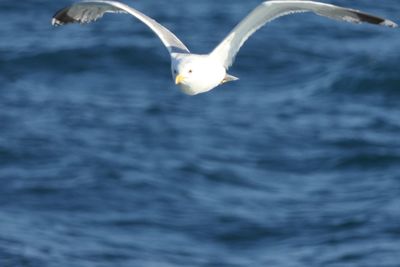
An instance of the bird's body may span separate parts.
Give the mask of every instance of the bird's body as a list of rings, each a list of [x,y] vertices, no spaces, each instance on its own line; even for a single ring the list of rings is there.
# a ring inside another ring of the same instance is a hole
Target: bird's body
[[[246,40],[256,31],[268,22],[281,16],[302,12],[312,12],[318,15],[333,19],[356,23],[364,22],[391,27],[398,27],[394,22],[355,10],[318,2],[298,0],[276,0],[263,2],[238,24],[227,36],[211,53],[202,55],[192,54],[189,50],[176,36],[163,26],[137,10],[119,2],[98,0],[79,2],[57,12],[52,21],[52,25],[61,25],[69,23],[87,23],[98,20],[106,13],[128,13],[147,25],[161,40],[171,55],[171,66],[172,76],[176,84],[180,86],[181,90],[188,95],[194,95],[212,90],[219,85],[226,82],[237,80],[234,76],[227,74],[227,70],[233,63],[236,55]]]
[[[173,53],[171,56],[171,66],[172,76],[175,77],[175,83],[180,85],[182,91],[189,95],[194,95],[206,92],[214,88],[223,83],[226,73],[224,66],[216,59],[209,55],[186,54],[182,53]],[[208,77],[205,80],[204,77]],[[192,86],[194,84],[197,86]]]

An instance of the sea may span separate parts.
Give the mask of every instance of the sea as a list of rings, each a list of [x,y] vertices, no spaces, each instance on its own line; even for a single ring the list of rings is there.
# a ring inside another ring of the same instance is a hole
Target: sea
[[[279,18],[258,31],[243,46],[229,72],[241,80],[225,84],[208,93],[192,96],[182,94],[171,78],[169,54],[157,37],[144,25],[129,15],[110,14],[93,24],[52,27],[50,22],[54,12],[74,2],[67,0],[0,0],[0,267],[400,267],[400,29],[363,24],[359,25],[334,21],[308,13]],[[208,53],[261,1],[169,0],[127,0],[123,1],[157,20],[171,30],[195,53]],[[358,9],[400,22],[399,0],[333,0],[329,3]]]

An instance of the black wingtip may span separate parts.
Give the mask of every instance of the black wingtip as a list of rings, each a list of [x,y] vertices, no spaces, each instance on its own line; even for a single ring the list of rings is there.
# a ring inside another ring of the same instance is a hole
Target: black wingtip
[[[72,17],[68,15],[68,12],[69,8],[64,8],[60,10],[56,12],[57,13],[53,16],[52,23],[53,26],[57,26],[76,22],[76,20]]]
[[[380,25],[394,28],[397,27],[398,27],[398,25],[392,21],[388,20],[375,16],[361,12],[357,12],[352,12],[361,20],[359,21],[366,22],[372,24]]]

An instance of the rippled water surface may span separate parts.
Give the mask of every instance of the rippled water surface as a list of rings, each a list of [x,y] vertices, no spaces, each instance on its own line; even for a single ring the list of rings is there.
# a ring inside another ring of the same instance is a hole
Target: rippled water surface
[[[209,93],[193,97],[182,95],[171,80],[168,53],[147,28],[126,15],[109,15],[97,23],[83,26],[76,25],[54,29],[48,24],[54,12],[71,1],[26,0],[22,1],[1,0],[0,36],[0,267],[95,267],[250,266],[304,267],[321,266],[400,267],[400,30],[367,25],[354,25],[327,20],[310,14],[301,14],[279,19],[261,30],[248,41],[239,54],[231,73],[241,78],[238,82],[226,84]],[[125,1],[171,28],[195,52],[209,52],[244,15],[260,2],[255,0],[243,1],[163,1]],[[333,2],[360,9],[400,21],[400,6],[397,0],[366,1],[343,1]]]

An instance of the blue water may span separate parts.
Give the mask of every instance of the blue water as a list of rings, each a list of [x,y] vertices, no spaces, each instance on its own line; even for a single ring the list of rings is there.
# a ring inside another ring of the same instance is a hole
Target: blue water
[[[148,29],[128,16],[110,15],[97,23],[83,26],[77,25],[53,29],[50,25],[51,15],[71,1],[26,0],[22,1],[0,0],[0,267],[173,267],[177,266],[290,267],[328,266],[399,267],[400,261],[400,30],[367,25],[354,25],[332,21],[308,14],[303,14],[282,18],[268,25],[250,39],[240,52],[231,73],[241,80],[226,84],[209,93],[192,97],[184,96],[174,85],[170,76],[168,53]],[[162,1],[125,1],[171,28],[195,53],[209,52],[245,14],[260,2],[255,0],[241,1]],[[381,15],[400,22],[400,7],[398,0],[344,1],[333,2]]]

